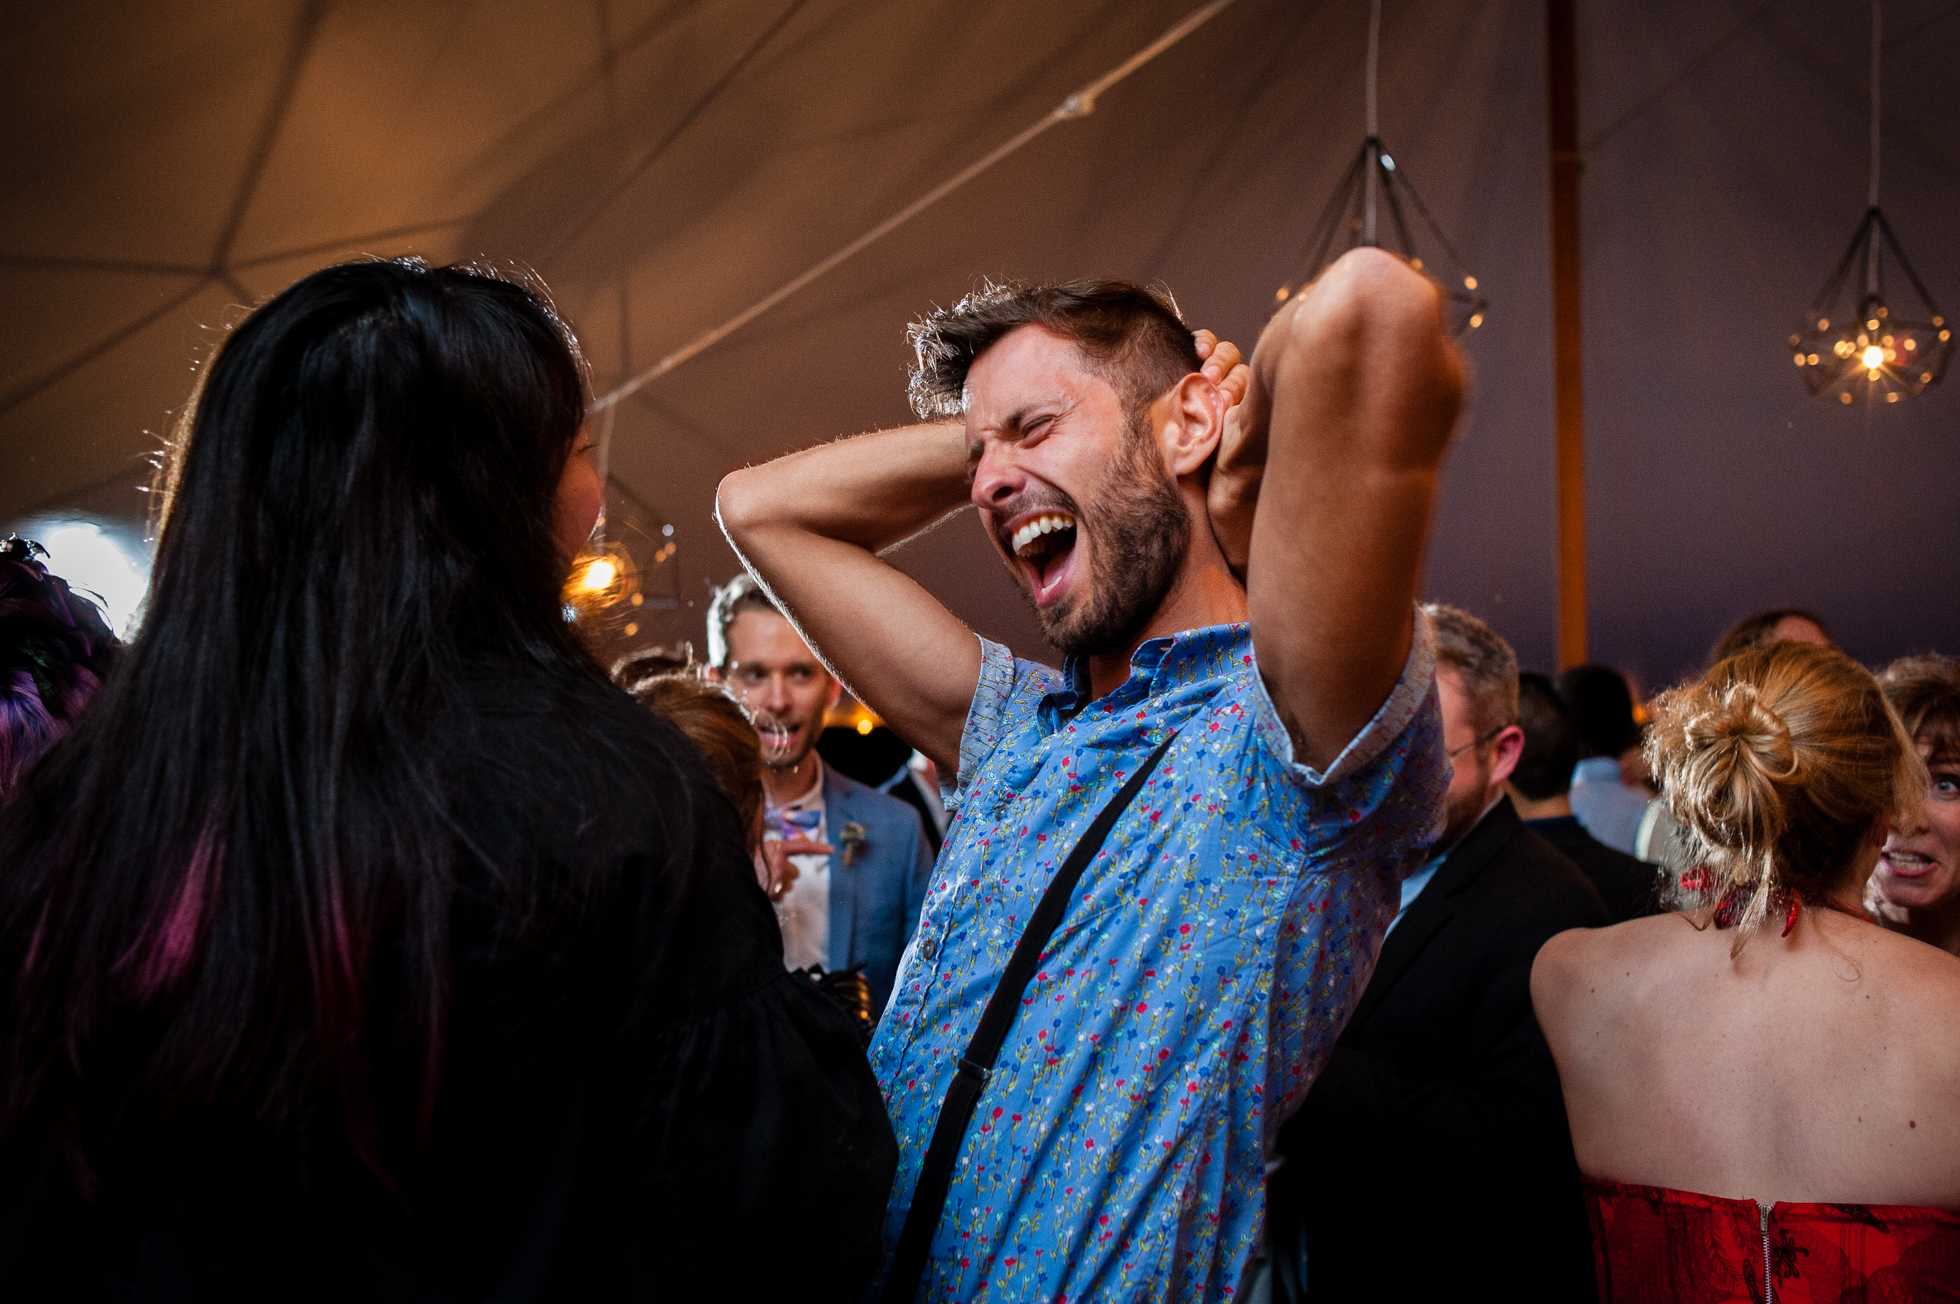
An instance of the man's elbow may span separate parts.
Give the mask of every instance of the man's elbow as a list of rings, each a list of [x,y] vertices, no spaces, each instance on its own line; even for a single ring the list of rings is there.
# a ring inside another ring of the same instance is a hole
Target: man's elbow
[[[768,519],[767,505],[755,482],[754,468],[744,468],[728,473],[718,484],[715,497],[715,516],[726,537],[739,549],[741,542]]]
[[[1397,256],[1379,248],[1363,247],[1351,250],[1335,262],[1323,276],[1324,311],[1330,322],[1353,331],[1387,330],[1444,336],[1441,293],[1437,283]]]

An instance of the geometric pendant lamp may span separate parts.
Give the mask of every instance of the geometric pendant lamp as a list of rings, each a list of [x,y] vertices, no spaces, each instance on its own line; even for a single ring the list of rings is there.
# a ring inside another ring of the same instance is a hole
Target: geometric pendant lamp
[[[1918,395],[1942,378],[1954,348],[1953,331],[1905,255],[1878,205],[1879,161],[1879,80],[1880,18],[1878,0],[1873,0],[1871,75],[1871,167],[1868,208],[1837,266],[1788,340],[1801,377],[1810,393],[1842,404],[1895,402]],[[1887,297],[1888,262],[1911,288],[1912,297]]]
[[[1385,148],[1378,131],[1376,96],[1381,0],[1372,0],[1366,76],[1367,135],[1359,152],[1310,231],[1291,270],[1292,275],[1275,296],[1281,302],[1310,283],[1332,261],[1356,246],[1386,247],[1402,255],[1416,269],[1436,279],[1447,299],[1445,310],[1451,332],[1458,335],[1482,325],[1488,302],[1479,292],[1479,284],[1431,216],[1403,168]],[[1420,222],[1430,254],[1427,264],[1410,223],[1412,217]]]

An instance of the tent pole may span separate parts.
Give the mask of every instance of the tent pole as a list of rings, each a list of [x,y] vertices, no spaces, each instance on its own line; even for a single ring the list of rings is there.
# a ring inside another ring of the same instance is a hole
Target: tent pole
[[[1581,161],[1578,147],[1575,0],[1546,0],[1546,19],[1550,141],[1550,217],[1555,397],[1558,565],[1558,660],[1562,668],[1588,660],[1585,508],[1579,180]]]

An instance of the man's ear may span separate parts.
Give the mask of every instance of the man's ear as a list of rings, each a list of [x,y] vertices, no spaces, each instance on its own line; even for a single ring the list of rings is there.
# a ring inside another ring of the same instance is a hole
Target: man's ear
[[[1178,479],[1207,472],[1223,434],[1227,401],[1223,392],[1200,372],[1187,375],[1156,401],[1161,421],[1160,435],[1169,470]]]
[[[843,690],[841,683],[834,677],[830,677],[825,710],[826,714],[836,708],[841,698]]]
[[[1499,732],[1492,741],[1493,762],[1492,767],[1492,782],[1507,782],[1521,758],[1526,736],[1518,725],[1509,725]]]

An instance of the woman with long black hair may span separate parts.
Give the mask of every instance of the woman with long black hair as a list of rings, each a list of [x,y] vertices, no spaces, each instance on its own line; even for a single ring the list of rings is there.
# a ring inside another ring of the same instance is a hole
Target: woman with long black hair
[[[607,684],[568,632],[558,599],[569,561],[599,510],[598,480],[580,452],[584,378],[569,332],[532,290],[476,269],[372,260],[309,275],[247,316],[216,354],[174,445],[153,587],[141,631],[89,710],[28,776],[0,829],[0,1299],[685,1299],[773,1295],[854,1298],[873,1270],[895,1149],[877,1089],[845,1016],[782,964],[779,938],[731,807],[684,738]]]

